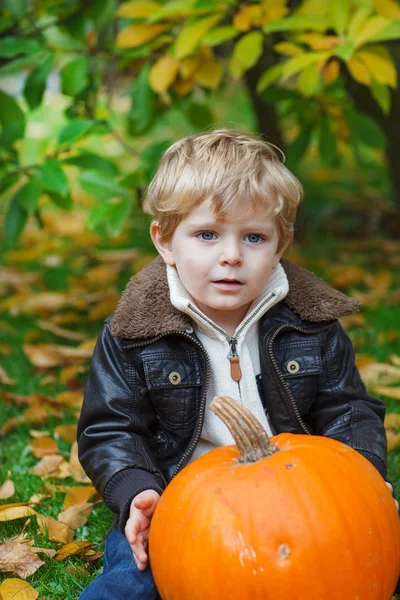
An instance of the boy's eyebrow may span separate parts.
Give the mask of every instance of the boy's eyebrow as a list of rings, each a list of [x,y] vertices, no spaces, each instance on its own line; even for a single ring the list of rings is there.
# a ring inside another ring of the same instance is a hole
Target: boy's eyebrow
[[[242,227],[243,229],[254,230],[263,230],[269,233],[273,231],[273,226],[269,224],[265,224],[260,221],[255,221],[247,225],[245,223]],[[188,227],[198,229],[210,229],[219,225],[221,223],[217,221],[211,222],[192,221],[194,222],[188,222]]]

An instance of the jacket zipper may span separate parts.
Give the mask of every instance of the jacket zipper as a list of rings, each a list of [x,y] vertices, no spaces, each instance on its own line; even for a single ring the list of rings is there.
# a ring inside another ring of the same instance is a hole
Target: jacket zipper
[[[144,341],[123,346],[124,349],[128,349],[136,347],[149,345],[166,336],[173,334],[181,335],[188,338],[202,350],[206,360],[206,380],[203,394],[200,403],[198,426],[194,437],[179,461],[172,474],[170,479],[174,478],[181,468],[186,458],[197,444],[200,438],[203,425],[207,392],[209,384],[211,368],[210,367],[210,361],[207,352],[202,344],[187,333],[179,330],[175,330],[166,332],[148,341]]]
[[[236,349],[237,345],[238,337],[243,330],[247,325],[261,310],[266,304],[276,296],[276,292],[272,292],[262,303],[252,315],[242,325],[235,336],[231,337],[226,334],[225,330],[217,325],[196,309],[193,305],[189,304],[189,307],[204,320],[208,322],[213,327],[222,333],[226,338],[230,346],[230,350],[227,357],[230,362],[230,373],[233,380],[238,383],[241,379],[242,375],[239,356]],[[240,392],[240,385],[239,390]]]
[[[311,435],[313,433],[311,431],[301,418],[299,411],[294,399],[291,391],[289,387],[280,373],[277,363],[272,351],[272,346],[275,339],[279,332],[285,329],[293,329],[301,332],[305,334],[312,334],[319,333],[328,329],[335,324],[330,325],[322,328],[314,329],[310,331],[302,329],[298,327],[290,325],[284,325],[280,327],[276,330],[269,343],[269,354],[271,361],[273,364],[276,372],[287,393],[299,423],[303,431],[307,434]]]

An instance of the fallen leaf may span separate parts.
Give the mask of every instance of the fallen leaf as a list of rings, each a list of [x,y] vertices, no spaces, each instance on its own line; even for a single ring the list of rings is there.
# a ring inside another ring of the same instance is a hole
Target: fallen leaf
[[[91,483],[91,481],[84,471],[79,461],[78,456],[78,448],[76,440],[72,446],[70,456],[70,463],[72,471],[72,475],[75,481],[82,483]]]
[[[28,506],[12,506],[9,508],[5,508],[2,506],[0,506],[0,522],[4,522],[24,518],[31,515],[35,515],[37,513],[33,509]]]
[[[83,541],[74,541],[76,542],[71,542],[63,546],[57,553],[55,557],[56,561],[62,561],[69,557],[73,555],[82,554],[85,549],[91,548],[93,542]]]
[[[393,354],[389,356],[389,359],[393,365],[400,367],[400,356]]]
[[[400,429],[400,413],[390,413],[385,415],[384,422],[385,428],[390,429]]]
[[[84,333],[80,332],[72,331],[69,329],[64,329],[47,321],[39,320],[37,322],[38,327],[44,330],[49,331],[54,334],[60,337],[71,340],[76,341],[83,341],[87,339],[88,335]]]
[[[68,490],[64,500],[63,506],[64,510],[72,506],[79,504],[84,504],[96,493],[96,489],[91,485],[85,486],[72,487]]]
[[[35,600],[38,598],[39,594],[30,584],[23,580],[15,578],[10,578],[12,579],[7,579],[0,584],[0,596],[2,600]]]
[[[85,503],[71,506],[65,510],[58,514],[57,519],[72,529],[76,529],[81,526],[85,525],[91,513],[93,507],[93,503]]]
[[[41,458],[47,455],[53,455],[58,452],[58,448],[57,444],[53,438],[47,437],[41,437],[31,441],[30,445],[31,451],[36,458]]]
[[[83,395],[82,391],[63,391],[55,397],[58,403],[65,406],[69,408],[81,408],[83,400]],[[76,435],[75,438],[76,440]]]
[[[15,487],[13,481],[7,478],[0,488],[0,500],[4,500],[9,498],[13,496],[15,492]]]
[[[388,430],[386,431],[387,439],[387,444],[388,450],[389,452],[396,448],[400,446],[400,433],[396,434],[392,430]]]
[[[377,394],[398,400],[400,400],[400,387],[378,386],[376,386],[372,388],[373,392]]]
[[[0,383],[4,384],[5,385],[14,385],[16,382],[17,381],[13,379],[9,377],[9,376],[3,368],[3,367],[0,366]]]
[[[38,504],[44,499],[50,498],[51,496],[47,494],[35,494],[30,497],[29,502],[31,504]]]
[[[32,551],[36,553],[42,553],[51,558],[55,557],[55,556],[57,552],[55,549],[51,548],[47,548],[33,547],[32,545]]]
[[[36,464],[32,471],[34,475],[43,476],[48,475],[56,471],[64,460],[63,456],[57,455],[47,455],[42,458],[40,462]]]
[[[377,384],[390,385],[396,383],[400,383],[400,368],[384,363],[376,363],[372,364],[368,364],[358,369],[363,380],[366,385],[372,385]]]
[[[348,331],[352,329],[363,327],[366,325],[366,321],[364,315],[358,313],[350,315],[346,316],[340,318],[340,321],[346,331]]]
[[[34,438],[49,437],[51,432],[43,430],[38,430],[30,429],[29,432],[30,436]]]
[[[74,576],[83,576],[87,577],[90,575],[88,571],[83,567],[78,565],[79,566],[71,565],[66,565],[65,570]]]
[[[60,425],[55,428],[54,433],[56,435],[60,437],[64,440],[72,444],[76,439],[77,435],[77,425]]]
[[[14,573],[24,579],[36,572],[44,563],[26,542],[23,536],[15,536],[0,544],[0,571]]]
[[[72,542],[74,535],[74,531],[66,525],[55,519],[49,516],[45,516],[38,513],[36,513],[38,524],[40,529],[43,534],[47,534],[50,540],[65,543]]]

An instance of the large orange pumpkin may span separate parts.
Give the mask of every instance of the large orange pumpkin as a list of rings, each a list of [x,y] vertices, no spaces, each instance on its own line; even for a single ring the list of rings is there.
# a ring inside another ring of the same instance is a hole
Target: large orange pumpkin
[[[214,398],[212,409],[229,427],[237,445],[221,447],[193,461],[174,478],[163,493],[152,519],[149,541],[150,564],[162,600],[390,600],[400,571],[400,524],[394,501],[384,481],[375,468],[360,454],[346,445],[325,437],[283,434],[269,438],[259,423],[243,406],[226,396]]]

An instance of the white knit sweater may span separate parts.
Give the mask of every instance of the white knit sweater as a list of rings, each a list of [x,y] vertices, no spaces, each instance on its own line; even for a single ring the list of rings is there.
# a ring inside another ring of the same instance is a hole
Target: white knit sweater
[[[231,377],[228,355],[230,351],[229,336],[223,328],[218,325],[202,312],[184,286],[175,268],[167,265],[167,275],[171,302],[176,308],[189,315],[195,322],[195,331],[209,356],[211,368],[211,376],[207,394],[204,422],[201,437],[191,460],[221,445],[234,444],[233,439],[228,429],[209,408],[209,404],[216,395],[227,395],[243,403],[261,423],[269,435],[273,433],[258,392],[256,376],[260,374],[259,335],[259,321],[262,315],[286,296],[289,290],[288,281],[283,267],[278,264],[261,294],[254,299],[242,321],[236,329],[233,337],[237,339],[237,348],[243,378],[237,383]]]

